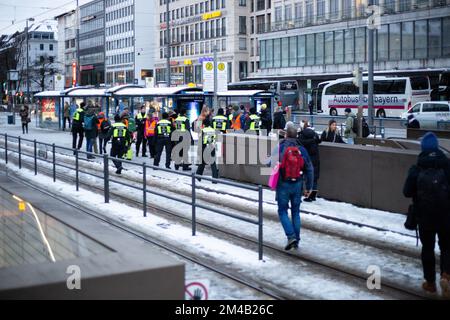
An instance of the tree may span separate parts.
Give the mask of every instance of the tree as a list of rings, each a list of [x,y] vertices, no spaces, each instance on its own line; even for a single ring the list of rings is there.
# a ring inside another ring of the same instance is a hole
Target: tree
[[[61,72],[56,65],[59,63],[55,61],[53,56],[43,55],[33,63],[30,67],[29,76],[30,74],[30,80],[38,85],[41,91],[45,91],[47,82],[49,77],[51,78],[55,75]]]

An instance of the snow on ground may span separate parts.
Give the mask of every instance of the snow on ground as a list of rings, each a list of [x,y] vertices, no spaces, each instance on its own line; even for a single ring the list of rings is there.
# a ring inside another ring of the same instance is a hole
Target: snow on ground
[[[294,263],[266,255],[264,262],[258,261],[256,252],[200,232],[196,237],[191,237],[191,229],[174,222],[153,215],[143,219],[141,210],[136,209],[114,201],[108,204],[104,203],[103,196],[82,189],[78,192],[74,192],[74,186],[59,182],[52,184],[52,179],[42,175],[34,176],[34,172],[24,169],[20,170],[11,166],[7,166],[11,170],[28,180],[46,187],[48,191],[68,197],[98,212],[111,218],[118,219],[131,227],[175,244],[209,258],[236,269],[250,277],[266,282],[272,283],[278,287],[290,291],[294,294],[302,293],[315,298],[334,299],[342,298],[349,299],[368,299],[379,298],[376,292],[367,290],[365,283],[356,287],[340,279],[331,279],[325,274],[309,268],[308,264]],[[312,239],[305,234],[304,239],[309,238],[310,243],[305,243],[305,247],[312,251],[323,250],[316,246],[320,244],[319,239]],[[348,259],[358,257],[363,253],[354,249],[350,252],[344,252]],[[279,246],[281,245],[279,224],[266,226],[265,233],[274,228],[278,225],[277,237]],[[170,201],[165,201],[164,206],[179,212],[179,207],[174,207]],[[391,264],[387,261],[378,260],[377,262],[383,265],[387,264],[389,268],[395,268],[395,261]],[[334,245],[326,236],[321,242],[324,244]],[[341,249],[336,245],[335,252],[330,252],[330,257]],[[366,256],[373,257],[373,252],[367,252]],[[411,274],[416,274],[417,270],[412,270]],[[366,261],[367,264],[373,261]],[[399,266],[405,268],[405,265]],[[203,214],[199,212],[199,216]]]

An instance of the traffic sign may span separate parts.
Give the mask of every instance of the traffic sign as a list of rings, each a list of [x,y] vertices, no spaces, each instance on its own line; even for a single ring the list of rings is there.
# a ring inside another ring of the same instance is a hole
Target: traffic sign
[[[209,291],[210,281],[206,279],[202,279],[204,280],[199,280],[187,281],[187,282],[185,286],[185,300],[208,300],[209,296]]]

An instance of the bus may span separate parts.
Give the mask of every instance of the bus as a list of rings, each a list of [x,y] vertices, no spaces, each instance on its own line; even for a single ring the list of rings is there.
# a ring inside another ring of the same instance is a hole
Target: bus
[[[392,77],[376,76],[374,79],[374,108],[376,117],[399,117],[413,105],[418,102],[430,100],[431,91],[429,78],[425,76],[409,77]],[[323,87],[321,106],[324,114],[328,114],[334,116],[344,114],[344,109],[349,108],[356,112],[359,102],[359,89],[353,83],[353,78],[344,78],[331,81]],[[367,102],[368,98],[367,91],[367,87],[368,78],[363,76],[363,87],[364,99],[363,104],[364,110],[364,114],[367,115]]]
[[[321,104],[322,100],[322,96],[323,90],[326,85],[330,83],[330,81],[327,81],[319,83],[317,87],[312,89],[312,93],[313,109],[314,110],[318,113],[323,113],[322,107]]]
[[[228,90],[263,90],[273,92],[275,95],[275,101],[279,103],[280,101],[282,106],[292,106],[292,110],[299,110],[299,88],[298,84],[296,80],[256,80],[252,81],[244,81],[232,83],[228,84]]]

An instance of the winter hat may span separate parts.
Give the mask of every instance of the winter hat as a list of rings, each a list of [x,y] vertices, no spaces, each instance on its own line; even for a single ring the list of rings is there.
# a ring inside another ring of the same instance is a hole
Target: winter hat
[[[439,150],[439,145],[438,140],[435,134],[431,132],[427,132],[423,137],[421,143],[421,147],[423,152],[428,152],[435,151]]]
[[[261,107],[262,110],[264,110],[268,107],[267,106],[266,104],[262,104]]]

